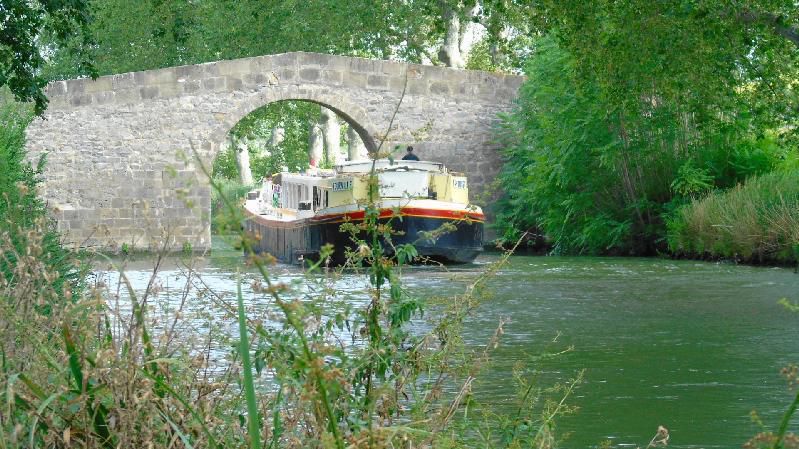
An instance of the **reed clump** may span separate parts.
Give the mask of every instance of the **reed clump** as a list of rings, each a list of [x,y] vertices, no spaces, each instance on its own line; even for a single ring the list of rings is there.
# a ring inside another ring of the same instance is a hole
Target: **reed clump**
[[[678,254],[714,258],[726,258],[744,262],[795,264],[799,253],[799,171],[775,171],[775,172],[751,178],[745,183],[723,192],[712,193],[704,198],[696,200],[680,209],[669,223],[669,243],[671,250]]]

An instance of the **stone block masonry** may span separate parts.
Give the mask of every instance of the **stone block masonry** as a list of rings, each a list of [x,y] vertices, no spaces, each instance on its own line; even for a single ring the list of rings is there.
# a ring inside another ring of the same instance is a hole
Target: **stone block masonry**
[[[51,83],[46,90],[51,103],[44,117],[34,121],[27,129],[27,148],[30,159],[49,153],[42,193],[70,244],[110,249],[126,244],[135,248],[156,249],[168,244],[179,250],[186,241],[198,250],[210,248],[210,186],[198,162],[209,168],[230,129],[251,111],[275,101],[298,100],[314,102],[334,110],[358,132],[369,150],[375,150],[385,136],[384,150],[411,143],[423,159],[443,162],[453,170],[467,173],[473,198],[479,198],[485,186],[494,179],[502,163],[492,136],[498,113],[510,111],[523,77],[311,53],[289,53],[132,73]],[[406,93],[390,131],[388,126],[405,87]]]

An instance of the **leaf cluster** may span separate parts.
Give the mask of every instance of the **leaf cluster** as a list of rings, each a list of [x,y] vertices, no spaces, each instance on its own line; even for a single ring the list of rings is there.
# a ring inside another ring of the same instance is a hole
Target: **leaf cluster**
[[[90,16],[90,8],[88,0],[50,1],[4,0],[0,3],[2,14],[0,21],[0,87],[7,85],[18,101],[33,101],[36,115],[42,114],[47,104],[47,99],[42,90],[48,81],[41,71],[46,64],[45,54],[48,48],[42,48],[41,43],[44,40],[53,45],[65,45],[76,42],[81,45],[72,45],[65,52],[85,75],[96,76],[88,54],[83,51],[90,42],[89,30]]]

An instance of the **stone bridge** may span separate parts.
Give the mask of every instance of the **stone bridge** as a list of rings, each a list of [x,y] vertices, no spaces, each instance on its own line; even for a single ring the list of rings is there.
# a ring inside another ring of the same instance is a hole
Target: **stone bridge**
[[[46,91],[51,103],[43,119],[36,119],[27,129],[27,148],[31,159],[48,152],[42,192],[69,244],[109,249],[125,243],[136,248],[154,249],[166,243],[179,246],[188,241],[196,251],[210,247],[210,186],[198,162],[209,168],[232,126],[253,110],[275,101],[306,100],[332,109],[356,129],[369,150],[374,150],[384,138],[383,150],[398,144],[413,144],[422,159],[443,162],[453,170],[467,173],[474,199],[495,176],[502,165],[491,135],[499,113],[510,109],[522,81],[522,77],[393,62],[309,53],[289,53],[99,77],[50,83]]]

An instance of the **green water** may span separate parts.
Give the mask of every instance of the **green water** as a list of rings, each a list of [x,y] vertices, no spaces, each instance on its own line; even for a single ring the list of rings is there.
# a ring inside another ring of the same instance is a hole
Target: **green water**
[[[760,429],[751,423],[750,412],[756,409],[765,422],[774,429],[791,398],[778,370],[790,362],[799,362],[799,315],[790,314],[776,302],[780,298],[799,299],[799,277],[792,270],[655,259],[607,258],[567,258],[515,256],[490,284],[494,297],[478,309],[467,325],[465,340],[476,346],[485,343],[501,318],[509,319],[492,365],[482,373],[474,391],[477,400],[504,410],[514,410],[513,366],[518,365],[541,371],[541,384],[570,380],[581,368],[586,370],[585,381],[568,401],[580,411],[558,421],[558,433],[571,435],[559,445],[566,448],[589,448],[610,439],[614,446],[646,446],[660,424],[671,430],[671,447],[739,447]],[[406,282],[415,292],[452,292],[477,275],[485,264],[497,259],[495,255],[480,256],[476,264],[446,271],[427,266],[406,270]],[[217,251],[200,270],[208,285],[219,292],[234,292],[234,273],[241,260],[237,252]],[[146,263],[129,265],[128,274],[135,283],[145,285],[150,273]],[[537,362],[535,356],[544,351],[557,351],[573,345],[574,350],[555,358]],[[276,276],[289,280],[301,276],[295,267],[281,266],[274,269]],[[163,275],[178,287],[180,272],[167,268]],[[363,280],[350,275],[345,288],[357,291]]]
[[[799,277],[792,270],[652,259],[620,259],[515,257],[494,284],[496,296],[491,304],[481,309],[470,327],[470,338],[483,342],[500,317],[509,317],[503,344],[498,348],[488,380],[478,385],[477,391],[497,402],[510,402],[514,395],[511,369],[517,361],[544,371],[543,379],[569,380],[579,369],[586,369],[586,379],[571,401],[581,409],[573,416],[559,420],[560,431],[572,433],[563,447],[589,447],[609,438],[615,445],[645,446],[660,424],[671,430],[671,447],[738,447],[760,429],[751,424],[750,413],[754,409],[774,429],[791,398],[778,370],[786,364],[799,361],[799,318],[775,303],[780,297],[799,298]],[[561,357],[537,363],[530,358],[544,350],[554,350],[573,345],[573,351]]]

